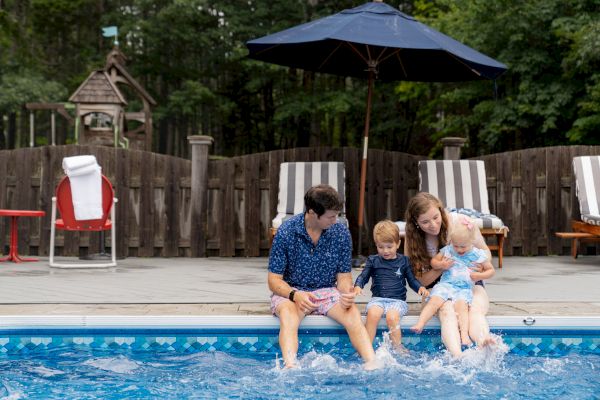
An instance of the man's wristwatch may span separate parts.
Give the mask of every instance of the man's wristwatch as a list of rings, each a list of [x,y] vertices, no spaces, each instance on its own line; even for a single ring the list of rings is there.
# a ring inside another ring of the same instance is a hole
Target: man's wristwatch
[[[294,302],[294,296],[296,292],[296,290],[294,289],[289,293],[288,298],[290,301]]]

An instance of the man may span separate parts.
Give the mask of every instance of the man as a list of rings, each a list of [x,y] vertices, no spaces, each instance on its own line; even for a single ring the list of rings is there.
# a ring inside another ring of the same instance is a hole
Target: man
[[[298,328],[304,317],[309,314],[326,315],[341,324],[347,331],[352,344],[364,361],[366,370],[376,368],[375,355],[370,338],[362,322],[359,310],[355,304],[355,297],[351,272],[351,257],[352,247],[350,233],[344,225],[337,222],[337,217],[343,205],[336,190],[328,185],[318,185],[309,189],[304,197],[305,213],[296,215],[282,224],[274,239],[269,260],[268,286],[273,293],[271,297],[271,310],[280,320],[279,343],[286,368],[297,367],[298,335]]]

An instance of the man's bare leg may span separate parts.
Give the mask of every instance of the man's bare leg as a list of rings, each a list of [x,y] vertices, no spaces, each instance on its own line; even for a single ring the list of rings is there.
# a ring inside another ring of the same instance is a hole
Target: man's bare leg
[[[282,352],[282,356],[286,368],[292,368],[297,367],[298,337],[298,329],[301,322],[305,315],[304,313],[300,311],[296,305],[290,301],[286,301],[279,305],[276,312],[280,320],[279,345]]]
[[[349,336],[351,343],[365,363],[365,369],[373,369],[377,368],[373,346],[368,333],[362,322],[360,312],[354,303],[350,308],[345,308],[339,303],[330,309],[327,315],[329,317],[341,324],[346,330]]]

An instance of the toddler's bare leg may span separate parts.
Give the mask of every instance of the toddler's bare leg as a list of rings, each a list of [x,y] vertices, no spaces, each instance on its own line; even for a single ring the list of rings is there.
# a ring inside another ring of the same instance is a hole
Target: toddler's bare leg
[[[441,297],[435,296],[431,296],[429,300],[422,310],[417,323],[410,328],[413,331],[417,333],[421,333],[425,325],[435,314],[445,301]]]
[[[371,344],[376,336],[377,326],[383,314],[384,310],[383,308],[377,306],[373,306],[368,309],[367,315],[366,322],[365,326],[371,340]]]
[[[386,320],[389,331],[390,338],[394,348],[401,350],[403,349],[401,340],[400,313],[396,310],[389,310],[386,314]]]
[[[455,310],[458,316],[458,322],[461,340],[461,345],[471,345],[472,343],[469,336],[469,323],[468,304],[463,300],[457,300],[454,305]]]

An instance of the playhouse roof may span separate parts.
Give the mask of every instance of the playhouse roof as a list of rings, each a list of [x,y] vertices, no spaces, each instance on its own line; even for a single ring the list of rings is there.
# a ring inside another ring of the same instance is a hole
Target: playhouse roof
[[[68,101],[75,103],[115,104],[121,104],[126,105],[127,103],[123,95],[113,83],[105,70],[95,70],[88,77],[70,97]]]

